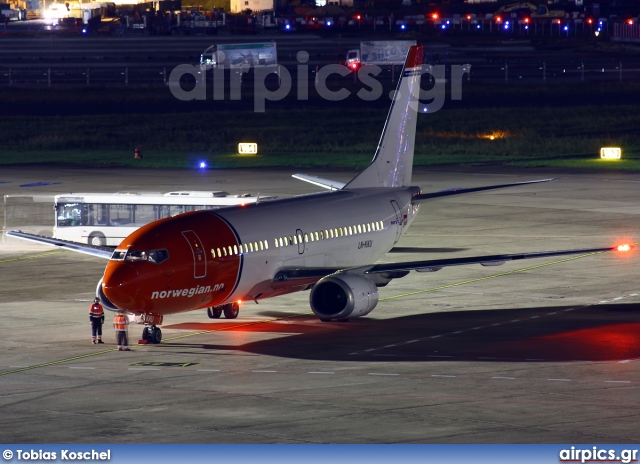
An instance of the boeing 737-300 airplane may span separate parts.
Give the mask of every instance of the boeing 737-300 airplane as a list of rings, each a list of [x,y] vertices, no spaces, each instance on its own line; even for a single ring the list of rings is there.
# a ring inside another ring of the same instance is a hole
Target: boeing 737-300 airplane
[[[548,181],[552,179],[425,193],[411,183],[414,146],[422,64],[423,48],[414,46],[410,50],[374,157],[371,164],[346,184],[306,175],[295,176],[328,189],[324,192],[210,211],[197,211],[155,221],[136,230],[114,249],[70,242],[13,231],[6,234],[108,259],[104,274],[97,287],[97,295],[107,309],[127,311],[131,320],[144,324],[143,339],[158,344],[162,337],[159,327],[165,315],[206,308],[210,317],[237,318],[239,301],[263,299],[309,289],[311,310],[323,321],[342,320],[364,316],[374,309],[378,301],[378,288],[413,271],[435,271],[444,267],[470,264],[495,265],[506,261],[615,250],[621,247],[608,247],[380,264],[373,264],[394,246],[413,221],[422,201],[462,194]]]

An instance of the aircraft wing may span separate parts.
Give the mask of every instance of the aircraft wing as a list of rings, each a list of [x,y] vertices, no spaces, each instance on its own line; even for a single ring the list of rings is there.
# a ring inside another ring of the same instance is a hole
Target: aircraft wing
[[[346,184],[342,182],[322,178],[315,176],[304,174],[293,174],[292,177],[330,190],[339,190],[343,188]]]
[[[595,254],[605,252],[618,251],[623,252],[628,251],[636,245],[623,245],[618,246],[599,248],[588,248],[564,250],[522,253],[514,254],[491,255],[483,256],[419,261],[399,263],[377,264],[365,270],[365,274],[395,273],[404,271],[433,272],[437,271],[445,267],[475,264],[480,264],[484,266],[495,266],[503,264],[508,261],[513,261],[537,258],[542,258],[560,256],[586,254],[584,255]]]
[[[7,231],[6,235],[43,244],[58,247],[64,249],[78,252],[106,259],[110,259],[114,251],[115,247],[101,246],[96,246],[63,240],[53,238],[34,234],[25,233],[21,231]]]
[[[513,183],[471,188],[454,188],[439,192],[420,194],[415,195],[412,199],[413,202],[418,202],[432,199],[477,192],[488,190],[493,190],[512,187],[545,182],[549,182],[555,180],[553,177],[549,179],[545,179]]]

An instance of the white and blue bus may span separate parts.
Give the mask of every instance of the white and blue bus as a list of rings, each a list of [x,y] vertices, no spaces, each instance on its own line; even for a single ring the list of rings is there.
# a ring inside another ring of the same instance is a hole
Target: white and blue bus
[[[249,204],[268,199],[270,197],[256,197],[248,194],[234,195],[220,191],[180,191],[165,193],[88,193],[55,195],[55,223],[52,235],[58,239],[90,244],[98,246],[116,246],[126,237],[139,227],[156,220],[195,210],[216,209],[228,206]]]

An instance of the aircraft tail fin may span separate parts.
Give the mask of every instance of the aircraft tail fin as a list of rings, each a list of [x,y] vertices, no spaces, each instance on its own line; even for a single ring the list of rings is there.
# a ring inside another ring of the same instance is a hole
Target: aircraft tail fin
[[[375,155],[371,163],[344,187],[344,189],[374,187],[401,187],[410,185],[413,165],[414,147],[420,86],[421,67],[423,56],[423,46],[411,46],[398,84]]]

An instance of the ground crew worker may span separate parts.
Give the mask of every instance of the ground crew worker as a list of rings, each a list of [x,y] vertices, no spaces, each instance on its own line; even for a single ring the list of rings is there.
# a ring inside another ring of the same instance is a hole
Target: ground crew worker
[[[92,344],[103,344],[102,337],[102,325],[104,322],[104,311],[99,299],[96,297],[93,303],[90,308],[90,321],[92,329]]]
[[[113,323],[116,335],[118,350],[123,351],[130,351],[128,345],[128,341],[127,326],[129,322],[123,311],[119,311],[114,318]]]

